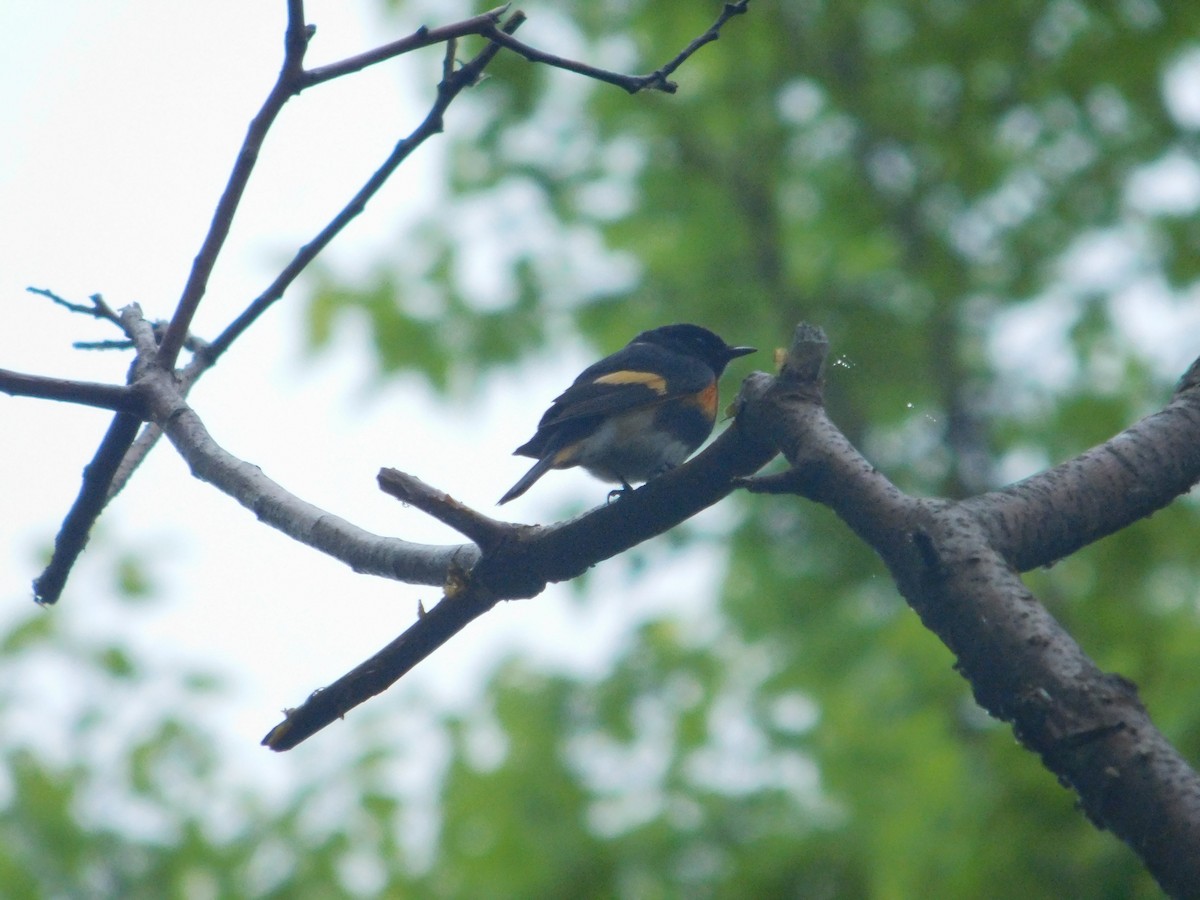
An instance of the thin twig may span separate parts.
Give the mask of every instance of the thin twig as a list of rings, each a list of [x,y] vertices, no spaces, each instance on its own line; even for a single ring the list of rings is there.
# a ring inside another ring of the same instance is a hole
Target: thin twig
[[[749,0],[740,0],[735,3],[726,3],[717,19],[709,29],[695,39],[673,59],[655,71],[646,75],[627,75],[556,55],[533,47],[500,30],[493,28],[484,32],[488,38],[530,61],[556,67],[623,88],[632,95],[646,89],[658,90],[667,93],[675,93],[678,86],[667,78],[701,47],[719,38],[721,29],[728,20],[747,11]]]
[[[118,413],[114,418],[92,460],[84,469],[82,486],[55,539],[55,544],[51,559],[45,570],[33,583],[34,598],[39,604],[50,605],[57,602],[75,563],[87,543],[92,527],[107,503],[109,486],[112,476],[136,434],[141,422],[138,417],[127,413]]]
[[[506,4],[480,15],[444,26],[433,28],[422,26],[411,35],[341,61],[307,70],[304,75],[304,87],[316,85],[332,79],[356,72],[373,65],[421,48],[474,34],[483,35],[494,29],[511,4]]]
[[[299,708],[284,710],[285,718],[264,737],[261,744],[277,752],[289,750],[370,698],[381,693],[446,642],[470,622],[492,608],[498,600],[481,589],[468,587],[452,595],[447,595],[412,626],[373,656],[328,686],[312,693]]]
[[[311,241],[303,247],[273,282],[209,345],[188,334],[183,345],[193,351],[193,358],[179,375],[185,397],[195,383],[240,336],[278,299],[305,268],[365,206],[399,164],[422,142],[436,131],[423,131],[431,124],[428,115],[426,121],[398,145],[389,159],[332,221]],[[470,19],[437,29],[425,29],[412,36],[331,66],[311,70],[304,75],[305,84],[316,84],[357,70],[410,49],[444,40],[453,47],[455,35],[477,33],[505,10],[506,6]],[[162,431],[152,423],[147,423],[118,469],[109,493],[111,498],[119,492],[161,437]],[[496,53],[491,47],[464,68],[472,70],[458,90],[478,79],[478,73]],[[523,20],[516,13],[506,27],[514,30]],[[448,51],[450,72],[453,73],[453,55]],[[450,103],[451,95],[442,106],[441,111]],[[436,104],[431,114],[440,113]]]
[[[51,560],[43,572],[33,583],[35,601],[45,605],[55,604],[59,599],[75,563],[85,547],[92,528],[111,497],[111,486],[116,472],[136,436],[142,420],[141,416],[122,412],[115,416],[93,458],[83,471],[83,484],[56,537]],[[157,345],[152,326],[144,321],[137,305],[132,304],[121,311],[117,322],[134,343],[139,354],[127,377],[131,385],[153,357]]]
[[[115,311],[106,303],[101,295],[97,293],[90,296],[91,305],[87,306],[69,301],[49,289],[30,287],[25,288],[27,292],[44,297],[72,312],[88,315],[99,319],[103,319],[119,325],[119,318]]]
[[[133,347],[132,342],[127,340],[102,340],[98,341],[78,341],[72,342],[71,348],[81,350],[97,350],[101,351],[112,350],[127,350]]]
[[[207,288],[207,283],[229,231],[268,131],[284,105],[300,88],[303,76],[303,59],[311,33],[305,24],[302,0],[288,0],[288,18],[285,36],[285,56],[277,79],[261,108],[250,124],[229,179],[216,207],[208,232],[195,259],[185,287],[157,353],[157,363],[164,368],[172,369],[189,331],[192,320]]]
[[[424,141],[443,130],[443,116],[452,101],[466,88],[475,84],[482,72],[500,49],[496,43],[490,43],[476,57],[456,70],[439,84],[435,102],[426,117],[414,131],[399,141],[385,162],[331,221],[308,243],[304,245],[270,285],[199,355],[207,359],[210,365],[279,298],[307,266],[366,206],[394,172]],[[524,15],[518,11],[504,24],[505,33],[513,31],[525,21]],[[452,54],[448,53],[451,67],[453,62]],[[455,46],[452,40],[447,47]]]
[[[303,0],[288,0],[284,60],[278,77],[259,112],[251,122],[229,179],[216,207],[209,230],[195,259],[178,304],[155,355],[158,364],[167,369],[173,368],[180,350],[191,342],[190,326],[228,233],[267,133],[286,101],[298,91],[303,59],[312,31],[306,27]],[[86,473],[84,487],[62,528],[83,532],[72,555],[62,554],[60,565],[57,538],[55,556],[47,570],[35,583],[35,592],[43,602],[53,602],[61,592],[70,569],[86,541],[88,533],[108,501],[117,494],[158,438],[151,425],[142,433],[150,438],[143,442],[141,453],[130,459],[124,459],[137,436],[138,422],[117,416]],[[54,590],[53,599],[45,599],[39,585],[44,581]],[[102,472],[109,480],[102,489],[94,482]],[[103,456],[105,464],[102,468],[95,465]]]
[[[484,515],[425,483],[416,477],[395,469],[385,468],[376,477],[381,490],[397,499],[418,509],[454,529],[478,545],[484,553],[491,551],[512,531],[513,525]]]
[[[0,391],[9,395],[52,400],[71,403],[140,416],[144,414],[145,406],[141,399],[127,386],[44,377],[0,369]]]
[[[305,72],[303,59],[311,32],[304,24],[303,8],[299,0],[290,0],[284,63],[276,83],[249,128],[229,183],[219,203],[211,226],[159,351],[160,365],[173,366],[237,208],[266,133],[286,101],[306,87],[350,73],[417,48],[444,41],[452,43],[457,36],[495,31],[497,21],[508,6],[438,29],[422,29],[408,37],[344,61]],[[206,354],[210,364],[277,299],[298,275],[361,210],[392,173],[424,139],[442,130],[442,113],[463,88],[471,85],[496,53],[491,44],[452,78],[442,83],[433,108],[418,130],[399,143],[385,164],[321,233],[301,249],[280,275],[230,328],[223,333]],[[510,32],[518,26],[525,16],[516,12],[504,27]]]
[[[674,93],[677,89],[677,85],[656,76],[657,72],[646,76],[634,76],[600,68],[586,63],[556,55],[536,48],[498,30],[485,33],[489,39],[531,62],[548,65],[621,87],[632,94],[647,88],[653,88],[668,93]]]
[[[113,476],[113,480],[109,487],[108,497],[110,501],[119,494],[137,469],[162,436],[162,431],[154,422],[147,422],[129,448]]]
[[[697,37],[672,60],[648,77],[658,77],[665,80],[701,47],[708,43],[718,40],[720,36],[720,31],[729,19],[747,12],[749,0],[738,0],[738,2],[727,2],[713,25],[703,34]]]

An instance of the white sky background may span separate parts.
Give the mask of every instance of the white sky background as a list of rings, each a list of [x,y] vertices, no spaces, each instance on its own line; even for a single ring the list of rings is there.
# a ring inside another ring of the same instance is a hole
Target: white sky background
[[[62,3],[4,5],[0,16],[0,367],[53,376],[120,382],[131,356],[73,350],[70,342],[117,337],[112,329],[24,292],[27,286],[45,287],[79,303],[98,291],[116,308],[136,300],[151,317],[166,318],[173,309],[249,121],[271,85],[282,55],[283,3],[215,2],[196,8],[140,0]],[[365,577],[264,527],[233,501],[194,479],[164,441],[102,519],[105,547],[130,548],[144,556],[169,600],[147,608],[116,606],[105,597],[86,556],[57,608],[43,612],[93,633],[116,634],[148,653],[233,671],[238,692],[216,711],[230,737],[232,764],[247,770],[279,771],[337,747],[336,726],[282,759],[257,746],[279,712],[366,658],[413,621],[417,599],[434,602],[439,592]],[[417,541],[458,542],[460,538],[378,492],[373,479],[381,464],[402,468],[486,511],[524,469],[510,451],[530,434],[543,405],[586,360],[579,349],[513,376],[492,379],[474,409],[451,410],[412,381],[368,392],[372,369],[363,334],[344,333],[335,350],[313,363],[300,356],[299,290],[294,289],[209,372],[189,398],[218,442],[303,498],[368,529]],[[386,64],[291,99],[270,136],[193,330],[210,339],[266,285],[287,258],[325,223],[429,108],[432,84],[404,93],[398,67]],[[597,577],[612,581],[609,602],[578,606],[560,588],[525,603],[501,604],[408,676],[448,702],[471,696],[488,664],[517,644],[566,666],[593,667],[609,657],[635,609],[708,605],[678,587],[683,564],[693,586],[719,567],[719,554],[700,552],[641,578],[633,597],[612,565]],[[51,541],[111,415],[85,408],[0,395],[0,617],[28,614],[37,552]],[[429,206],[445,141],[434,137],[343,234],[323,260],[346,272],[392,246],[401,221]],[[307,3],[309,19],[318,26],[308,65],[333,61],[407,33],[371,20],[369,4]],[[560,473],[504,511],[523,521],[545,521],[569,491],[587,503],[602,498],[604,487],[576,473]],[[29,684],[28,728],[39,730],[39,687]]]

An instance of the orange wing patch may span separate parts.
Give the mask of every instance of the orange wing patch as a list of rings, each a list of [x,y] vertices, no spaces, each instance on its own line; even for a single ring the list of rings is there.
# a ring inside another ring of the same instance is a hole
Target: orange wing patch
[[[659,395],[666,395],[667,387],[664,377],[655,373],[631,370],[622,370],[601,376],[595,379],[593,383],[614,385],[629,384],[641,384],[649,388]]]
[[[568,468],[576,464],[583,441],[578,441],[568,445],[555,453],[551,464],[553,468]]]
[[[705,413],[709,419],[714,419],[717,411],[718,397],[718,386],[715,379],[709,386],[688,398],[686,402],[692,403]]]

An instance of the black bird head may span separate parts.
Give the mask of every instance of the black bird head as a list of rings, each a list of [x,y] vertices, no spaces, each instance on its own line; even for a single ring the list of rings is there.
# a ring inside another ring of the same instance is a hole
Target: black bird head
[[[733,359],[756,351],[755,347],[731,346],[710,330],[693,324],[679,323],[660,327],[640,333],[630,343],[649,343],[699,358],[708,364],[717,376],[721,375],[729,362]]]

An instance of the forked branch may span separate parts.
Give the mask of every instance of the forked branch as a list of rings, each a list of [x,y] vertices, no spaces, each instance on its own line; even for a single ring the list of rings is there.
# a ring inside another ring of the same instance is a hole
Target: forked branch
[[[1014,488],[957,503],[908,497],[865,460],[827,417],[821,401],[819,374],[809,365],[792,363],[810,357],[814,339],[800,330],[774,390],[746,412],[747,423],[769,433],[793,467],[788,475],[763,482],[773,493],[785,489],[830,506],[884,560],[901,592],[924,622],[957,657],[956,668],[968,680],[980,705],[997,718],[1012,724],[1016,737],[1077,795],[1091,821],[1117,834],[1137,853],[1168,893],[1193,897],[1200,878],[1200,778],[1154,726],[1130,681],[1102,672],[1020,581],[1016,568],[1047,563],[1041,530],[1021,524],[1044,516],[1053,535],[1067,527],[1076,529],[1075,549],[1164,506],[1200,479],[1200,387],[1181,389],[1165,410],[1136,424],[1102,446]],[[1113,509],[1091,528],[1080,526],[1099,496]],[[1064,545],[1051,543],[1052,555]]]
[[[250,124],[170,321],[161,333],[152,361],[161,371],[174,373],[180,350],[192,349],[192,360],[180,376],[184,394],[284,293],[300,274],[365,207],[398,167],[428,138],[441,131],[445,110],[464,89],[477,83],[487,66],[504,45],[527,57],[633,90],[649,87],[674,91],[667,77],[702,46],[718,38],[720,29],[731,18],[746,11],[748,0],[727,4],[712,27],[689,44],[680,54],[649,76],[621,76],[539,51],[511,38],[526,18],[519,10],[504,20],[506,6],[439,28],[420,28],[414,34],[322,68],[304,69],[304,59],[315,29],[307,23],[302,0],[288,0],[283,60],[277,79]],[[438,43],[446,44],[446,60],[434,103],[418,128],[398,142],[390,155],[334,218],[298,252],[266,289],[210,344],[191,337],[190,328],[247,187],[268,132],[288,100],[305,89],[363,69],[371,65]],[[93,525],[108,501],[121,489],[162,433],[156,423],[147,424],[138,437],[137,418],[138,402],[129,402],[130,393],[117,387],[61,384],[16,373],[0,373],[0,388],[16,393],[97,405],[121,411],[85,473],[85,483],[57,541],[51,564],[34,585],[40,602],[55,603]],[[475,33],[488,38],[488,43],[474,58],[459,67],[456,63],[457,40]],[[150,361],[144,353],[139,357],[143,365]],[[108,309],[96,304],[96,315]]]

